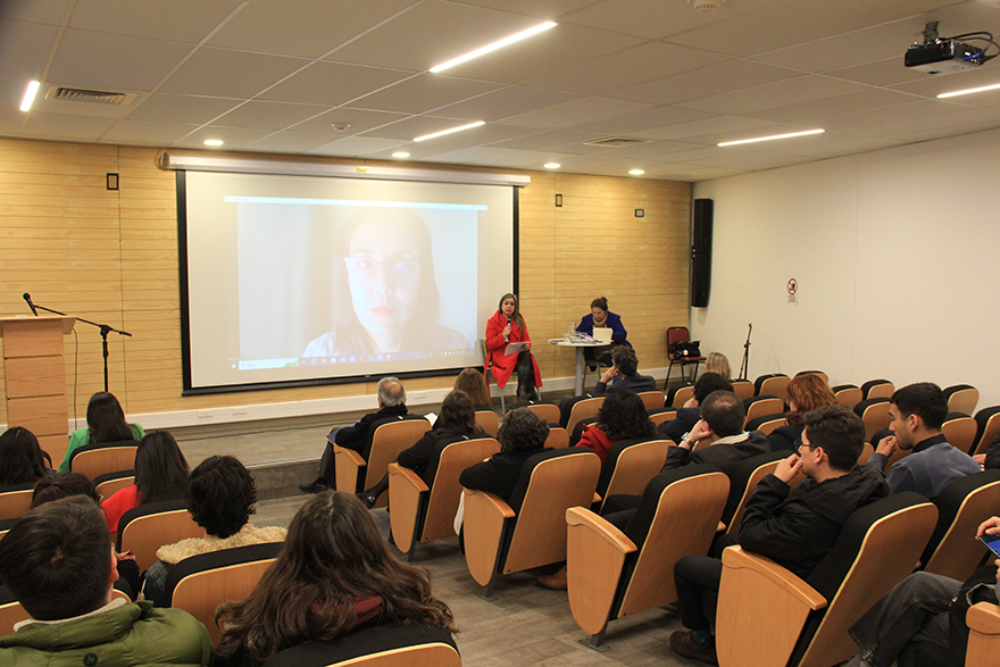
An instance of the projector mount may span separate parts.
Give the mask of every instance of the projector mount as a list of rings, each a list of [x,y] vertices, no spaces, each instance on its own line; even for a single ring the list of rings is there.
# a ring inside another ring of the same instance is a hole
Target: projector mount
[[[923,35],[925,41],[914,43],[907,49],[904,60],[904,66],[931,74],[953,73],[980,66],[1000,54],[1000,47],[993,39],[993,33],[982,31],[965,33],[951,37],[939,37],[938,21],[926,23]],[[994,47],[997,52],[989,56],[987,52]],[[976,42],[984,44],[980,47],[966,42]]]

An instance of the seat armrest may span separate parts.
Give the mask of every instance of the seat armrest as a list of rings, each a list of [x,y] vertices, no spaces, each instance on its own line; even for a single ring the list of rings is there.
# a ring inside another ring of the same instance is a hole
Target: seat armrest
[[[515,517],[515,513],[507,503],[494,494],[465,489],[464,535],[467,565],[474,579],[482,586],[487,586],[492,579],[494,571],[498,568],[497,557],[503,539],[505,524]]]
[[[981,602],[969,608],[966,618],[966,622],[970,630],[980,634],[993,635],[1000,635],[1000,606],[985,602]]]
[[[418,525],[422,524],[420,514],[422,510],[421,497],[429,491],[427,485],[415,472],[396,463],[389,463],[387,470],[389,477],[389,496],[391,500],[390,524],[394,542],[403,553],[409,553],[420,537],[416,534]]]
[[[717,651],[720,667],[732,667],[739,665],[786,665],[801,634],[810,612],[827,607],[826,599],[797,576],[768,558],[744,551],[738,545],[723,550],[723,571],[720,584],[716,623]]]
[[[609,619],[616,594],[622,584],[621,576],[627,554],[637,551],[637,546],[617,528],[594,512],[578,507],[566,510],[566,520],[568,525],[567,540],[568,593],[571,611],[577,624],[590,635],[598,635]]]
[[[336,490],[351,493],[356,493],[364,489],[359,488],[360,471],[367,467],[367,463],[359,453],[333,444],[333,449],[335,457],[336,483]]]
[[[404,467],[396,463],[390,463],[387,469],[390,481],[390,487],[392,486],[393,478],[397,477],[396,483],[401,484],[406,484],[413,487],[416,492],[427,492],[429,488],[424,480],[412,470]]]

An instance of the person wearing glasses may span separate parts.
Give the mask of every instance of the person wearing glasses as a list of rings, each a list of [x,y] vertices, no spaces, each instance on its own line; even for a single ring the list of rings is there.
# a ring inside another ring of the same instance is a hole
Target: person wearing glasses
[[[407,208],[365,207],[353,215],[339,236],[331,261],[332,293],[332,330],[310,342],[302,357],[322,357],[460,349],[469,348],[467,337],[439,323],[440,299],[434,272],[431,236],[425,221]]]

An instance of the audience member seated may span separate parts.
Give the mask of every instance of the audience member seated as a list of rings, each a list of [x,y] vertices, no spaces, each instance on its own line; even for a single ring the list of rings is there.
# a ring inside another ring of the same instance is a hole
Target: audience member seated
[[[882,439],[867,464],[883,472],[889,457],[897,448],[903,451],[912,450],[911,454],[895,462],[886,477],[891,493],[914,491],[932,500],[936,499],[951,481],[982,470],[972,457],[949,444],[940,429],[948,413],[947,401],[941,389],[933,383],[919,383],[909,385],[895,391],[890,400],[889,412],[892,435]]]
[[[188,538],[174,544],[162,546],[157,552],[158,561],[146,572],[142,596],[158,607],[167,607],[165,586],[167,575],[173,565],[186,558],[200,554],[254,544],[284,541],[286,534],[285,529],[277,527],[258,528],[249,523],[249,516],[255,512],[256,491],[253,479],[241,462],[230,456],[211,456],[192,471],[185,489],[184,498],[195,522],[205,530],[207,536],[203,538]]]
[[[721,374],[713,372],[706,372],[694,383],[693,396],[677,411],[675,419],[661,424],[657,427],[657,433],[675,442],[679,441],[684,434],[689,432],[701,418],[700,404],[706,399],[708,395],[716,391],[733,391],[732,383],[724,378]]]
[[[460,485],[466,489],[483,491],[494,494],[507,502],[517,484],[524,462],[532,456],[547,450],[544,446],[549,432],[549,426],[541,417],[526,408],[520,408],[508,413],[500,427],[497,438],[501,446],[501,451],[488,460],[470,467],[461,473],[459,480]]]
[[[44,477],[37,482],[33,490],[31,508],[33,509],[50,502],[68,497],[80,496],[88,499],[100,508],[101,498],[91,480],[79,473],[55,473]],[[140,588],[140,571],[133,554],[129,552],[115,554],[118,574],[118,583],[114,585],[128,595],[131,599],[135,599]]]
[[[966,584],[944,576],[922,572],[914,573],[891,590],[851,627],[849,633],[858,645],[861,653],[843,665],[847,667],[892,667],[895,663],[901,667],[951,667],[964,664],[969,629],[964,623],[964,613],[972,603],[987,602],[998,604],[995,585],[999,584],[997,567],[1000,563],[998,558],[992,565],[980,568]],[[993,517],[978,527],[977,538],[985,533],[1000,534],[1000,517]],[[917,658],[917,644],[928,643],[936,650],[921,650]]]
[[[493,410],[493,405],[489,390],[485,378],[480,370],[473,368],[466,368],[458,375],[452,390],[459,390],[465,392],[471,400],[475,410]]]
[[[742,548],[772,559],[804,579],[833,546],[845,521],[855,510],[887,495],[888,487],[882,476],[870,468],[854,465],[865,443],[865,428],[860,418],[844,406],[824,406],[803,415],[805,426],[798,452],[781,461],[774,473],[764,478],[747,504],[738,540]],[[723,566],[721,560],[699,555],[689,555],[679,560],[674,571],[682,623],[687,630],[673,632],[670,645],[679,655],[716,664],[713,628]],[[788,484],[800,471],[809,478],[792,489]]]
[[[599,411],[596,423],[583,426],[583,434],[576,446],[589,448],[599,456],[602,466],[606,463],[609,450],[621,439],[648,438],[654,435],[653,426],[650,421],[641,398],[631,391],[621,390],[609,394]]]
[[[422,476],[430,462],[435,447],[445,440],[478,435],[483,433],[476,420],[472,399],[463,391],[456,389],[449,393],[442,403],[441,412],[432,429],[426,432],[418,442],[398,455],[396,461],[400,466],[414,470],[417,474]],[[380,495],[389,488],[389,476],[388,473],[373,487],[359,494],[367,508],[373,508]]]
[[[98,443],[140,440],[146,435],[140,425],[126,423],[124,412],[115,396],[106,392],[97,392],[89,400],[86,416],[88,427],[74,431],[70,438],[65,456],[58,468],[58,472],[69,472],[72,453],[79,448],[92,443]]]
[[[378,382],[377,391],[379,410],[366,415],[352,426],[335,428],[331,433],[337,445],[360,453],[364,450],[370,426],[378,420],[390,417],[399,417],[407,414],[405,389],[397,377],[384,377]],[[308,485],[299,485],[300,490],[305,493],[317,493],[333,485],[335,481],[335,457],[332,445],[327,442],[319,467],[319,475],[315,481]]]
[[[658,390],[656,380],[651,376],[638,374],[638,363],[634,350],[630,347],[621,346],[615,349],[611,356],[613,364],[602,376],[596,385],[592,393],[593,397],[626,389],[636,393]]]
[[[983,469],[1000,468],[1000,433],[998,433],[991,442],[985,453],[977,455],[973,457],[975,461],[985,468]]]
[[[38,440],[32,432],[22,427],[13,427],[0,435],[0,486],[33,483],[45,475],[48,471],[45,466]]]
[[[826,405],[838,405],[837,399],[828,385],[819,375],[814,374],[798,375],[790,381],[787,387],[789,411],[786,415],[786,425],[778,427],[768,437],[772,451],[786,450],[795,451],[803,429],[802,415],[816,408]]]
[[[149,602],[127,603],[119,598],[112,601],[112,588],[117,576],[111,542],[104,517],[97,505],[82,498],[65,498],[29,511],[0,542],[0,578],[33,619],[16,624],[14,633],[0,637],[0,664],[132,665],[211,665],[212,648],[206,628],[183,610],[155,610]]]
[[[109,532],[116,533],[121,516],[127,511],[139,505],[182,498],[189,473],[188,463],[172,435],[164,430],[145,435],[137,448],[134,462],[135,484],[114,493],[101,504],[107,520]]]
[[[216,649],[216,667],[247,667],[258,665],[283,649],[309,641],[330,641],[350,632],[377,625],[429,624],[454,632],[453,615],[445,603],[433,597],[427,575],[421,570],[401,563],[390,554],[372,518],[358,499],[346,493],[324,492],[307,502],[292,519],[285,547],[246,600],[221,604],[216,617],[225,631]]]
[[[730,365],[727,358],[724,354],[717,352],[711,352],[707,357],[705,364],[705,372],[710,373],[715,373],[719,375],[725,380],[731,382],[732,378]]]

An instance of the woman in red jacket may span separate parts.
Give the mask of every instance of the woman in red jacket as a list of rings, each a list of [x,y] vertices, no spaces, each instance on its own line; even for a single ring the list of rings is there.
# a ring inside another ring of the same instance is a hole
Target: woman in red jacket
[[[538,396],[534,388],[543,386],[537,364],[530,352],[530,338],[523,318],[519,312],[517,297],[509,292],[501,298],[499,308],[495,315],[488,320],[486,327],[485,343],[488,354],[486,369],[492,372],[499,386],[503,388],[516,368],[518,375],[517,398],[537,402]],[[516,354],[504,354],[508,343],[524,342],[528,343],[528,348]]]

